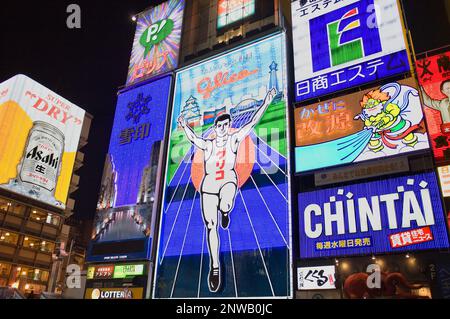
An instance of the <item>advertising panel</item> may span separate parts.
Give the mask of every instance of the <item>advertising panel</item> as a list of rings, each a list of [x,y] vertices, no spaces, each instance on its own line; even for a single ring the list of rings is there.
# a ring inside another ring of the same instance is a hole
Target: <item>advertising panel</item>
[[[18,75],[0,84],[0,187],[7,190],[61,209],[65,209],[71,179],[85,114],[84,110],[24,75]]]
[[[156,204],[157,178],[162,157],[160,153],[165,135],[165,125],[171,86],[171,76],[163,78],[125,92],[119,95],[106,163],[105,164],[94,224],[93,238],[88,261],[113,261],[148,258],[152,240],[154,212]]]
[[[314,174],[315,182],[315,186],[320,186],[345,182],[370,178],[382,175],[391,175],[397,173],[405,172],[409,171],[409,162],[407,157],[398,157],[400,158],[378,160],[374,163],[363,163],[352,165],[348,167],[321,172]]]
[[[377,87],[295,109],[296,161],[296,173],[303,172],[340,165],[354,163],[409,153],[429,148],[419,95],[414,78],[393,82]]]
[[[92,266],[88,267],[87,275],[87,279],[109,279],[113,278],[114,269],[114,265],[100,265],[98,266]]]
[[[125,287],[121,288],[87,288],[85,294],[85,299],[143,299],[144,295],[144,288],[134,288]]]
[[[450,197],[450,166],[448,165],[446,166],[438,167],[438,173],[443,197]]]
[[[127,86],[160,74],[162,74],[177,68],[182,30],[183,19],[183,15],[185,4],[185,0],[170,0],[146,11],[137,17],[137,23],[126,84]]]
[[[421,94],[423,101],[425,115],[432,147],[436,161],[440,162],[450,160],[450,91],[450,52],[444,53],[428,57],[417,61],[416,64]]]
[[[336,289],[336,285],[335,266],[334,265],[330,266],[304,267],[297,268],[298,288],[300,290],[308,290],[331,289]]]
[[[216,297],[278,297],[290,295],[290,272],[289,262],[290,250],[287,115],[286,107],[287,89],[285,57],[285,34],[278,34],[177,72],[175,88],[169,150],[159,238],[155,298]]]
[[[128,265],[118,265],[114,267],[114,271],[113,278],[116,279],[122,279],[135,276],[143,275],[144,273],[144,264],[130,264]]]
[[[244,19],[254,14],[255,12],[255,0],[218,0],[218,8],[217,27],[220,28]]]
[[[300,257],[305,258],[330,257],[352,255],[362,255],[447,248],[449,248],[446,224],[436,177],[434,173],[426,173],[372,182],[356,184],[299,194]]]
[[[410,67],[399,9],[396,0],[363,0],[329,1],[325,0],[311,1],[303,1],[297,0],[292,2],[293,37],[296,91],[295,95],[298,102],[318,97],[352,87],[358,86],[397,74],[409,72]]]
[[[91,280],[106,279],[123,279],[131,277],[143,275],[144,271],[145,264],[126,264],[124,265],[100,265],[92,266],[88,267],[87,274],[87,279]]]

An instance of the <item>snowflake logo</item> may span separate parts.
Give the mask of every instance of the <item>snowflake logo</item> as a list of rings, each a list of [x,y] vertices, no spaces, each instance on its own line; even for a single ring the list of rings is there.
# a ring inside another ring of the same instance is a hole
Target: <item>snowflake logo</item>
[[[152,96],[146,96],[145,98],[143,93],[139,93],[135,101],[131,102],[127,105],[129,112],[125,117],[127,121],[131,120],[132,119],[135,124],[139,123],[140,119],[143,115],[148,114],[150,111],[148,104],[152,101]]]

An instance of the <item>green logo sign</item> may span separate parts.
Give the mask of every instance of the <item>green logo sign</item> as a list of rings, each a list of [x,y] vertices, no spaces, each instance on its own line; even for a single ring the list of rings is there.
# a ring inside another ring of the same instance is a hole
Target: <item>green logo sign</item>
[[[174,26],[173,20],[169,19],[164,19],[153,24],[143,33],[140,39],[140,44],[145,47],[144,58],[145,58],[151,49],[153,45],[155,45],[159,43],[169,36],[173,30]]]
[[[115,266],[113,278],[116,279],[121,279],[126,278],[132,276],[136,276],[143,275],[144,271],[144,265],[142,264],[134,264],[132,265],[123,265]]]

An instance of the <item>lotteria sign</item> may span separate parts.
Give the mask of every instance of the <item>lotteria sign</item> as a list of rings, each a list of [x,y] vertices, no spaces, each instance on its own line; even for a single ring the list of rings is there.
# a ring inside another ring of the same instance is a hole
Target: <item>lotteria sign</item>
[[[361,85],[410,70],[402,25],[396,0],[363,0],[331,1],[321,0],[308,2],[298,0],[292,2],[292,10],[296,91],[296,101],[298,102],[314,98],[352,87]]]
[[[300,257],[305,258],[328,257],[419,250],[449,248],[445,219],[442,208],[439,190],[435,173],[420,174],[346,186],[299,194],[299,201]]]

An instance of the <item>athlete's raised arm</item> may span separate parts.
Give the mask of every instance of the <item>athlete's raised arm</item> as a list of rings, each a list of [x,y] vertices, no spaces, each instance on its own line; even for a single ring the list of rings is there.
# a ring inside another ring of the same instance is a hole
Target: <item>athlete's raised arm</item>
[[[198,148],[202,150],[206,150],[207,146],[206,140],[196,135],[192,128],[188,125],[185,118],[181,115],[180,115],[178,119],[178,122],[183,129],[188,140]]]
[[[263,116],[268,107],[272,102],[277,93],[276,89],[272,88],[267,94],[262,105],[259,108],[254,114],[252,118],[249,122],[239,129],[239,131],[235,133],[236,139],[237,137],[237,142],[241,142],[259,122]]]

